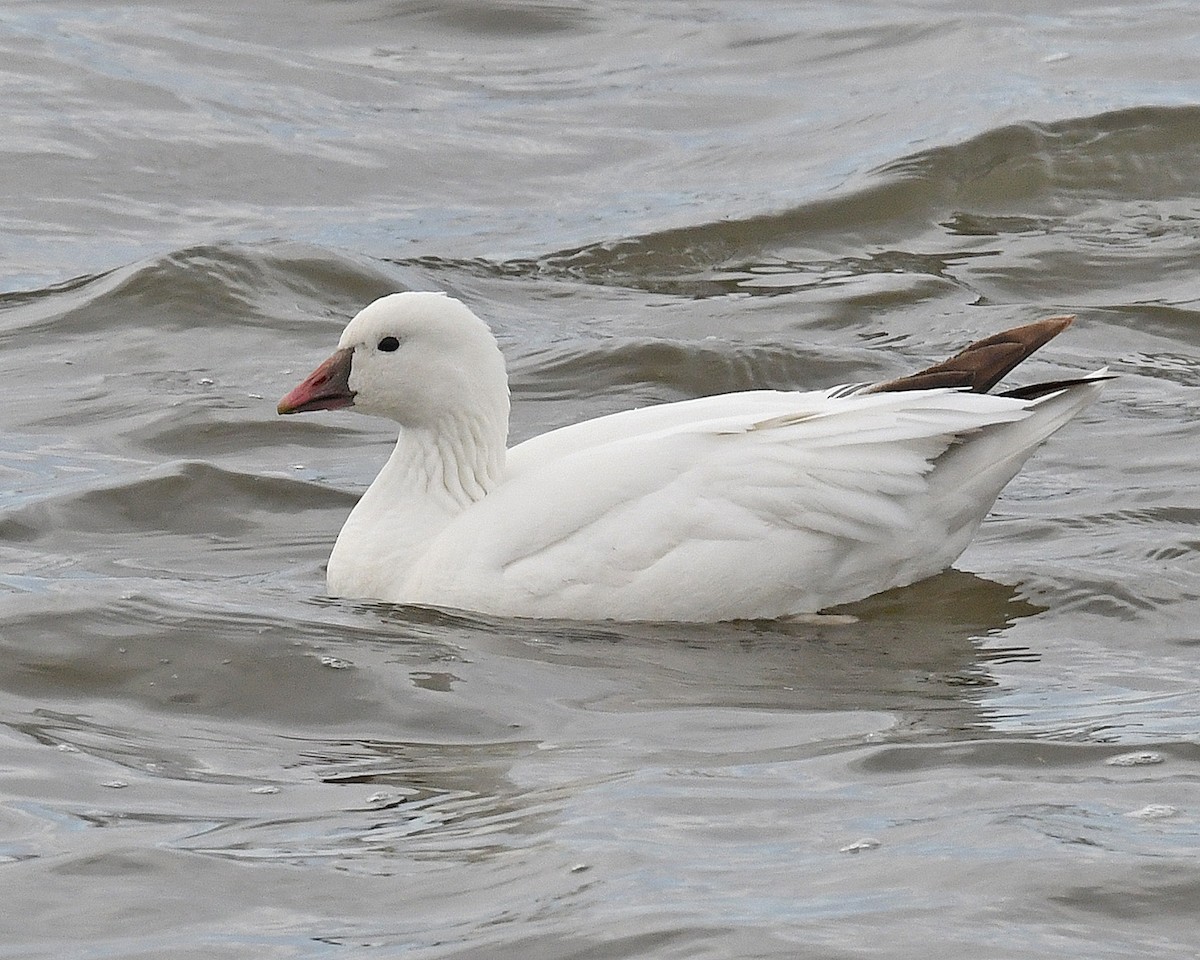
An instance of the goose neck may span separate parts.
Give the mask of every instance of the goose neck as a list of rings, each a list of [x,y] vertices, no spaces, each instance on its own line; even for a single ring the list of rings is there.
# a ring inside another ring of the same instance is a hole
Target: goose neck
[[[403,428],[387,468],[388,472],[396,471],[410,491],[422,498],[431,498],[462,508],[484,497],[499,481],[504,469],[506,430],[499,431],[485,420],[473,417],[448,416],[431,428]]]

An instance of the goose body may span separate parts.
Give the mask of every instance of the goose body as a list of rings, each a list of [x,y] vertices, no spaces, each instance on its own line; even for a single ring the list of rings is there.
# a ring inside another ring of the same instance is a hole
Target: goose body
[[[1002,374],[1071,322],[1057,317],[984,340],[943,364],[890,383],[803,392],[753,390],[631,410],[563,427],[506,449],[509,403],[503,358],[488,327],[460,302],[440,294],[401,292],[371,303],[348,324],[335,354],[279,403],[281,414],[346,406],[390,417],[400,425],[396,449],[346,521],[328,562],[328,590],[334,595],[454,608],[514,617],[679,621],[775,618],[814,612],[935,575],[962,553],[998,495],[1039,444],[1097,397],[1106,373],[993,395],[985,392]]]

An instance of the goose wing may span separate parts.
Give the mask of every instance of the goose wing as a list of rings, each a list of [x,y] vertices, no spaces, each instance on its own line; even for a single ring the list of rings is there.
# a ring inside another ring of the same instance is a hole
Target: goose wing
[[[954,559],[941,557],[947,532],[927,503],[931,470],[950,446],[993,428],[1026,419],[1032,402],[950,390],[903,391],[844,396],[835,391],[801,394],[761,392],[710,398],[603,418],[513,448],[513,470],[505,482],[452,521],[407,574],[403,599],[522,615],[633,619],[719,619],[778,616],[826,607],[935,572]],[[975,511],[982,518],[999,487]]]

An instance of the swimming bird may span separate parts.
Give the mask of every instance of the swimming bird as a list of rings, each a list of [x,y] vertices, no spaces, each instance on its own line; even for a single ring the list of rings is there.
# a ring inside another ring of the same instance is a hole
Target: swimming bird
[[[1038,446],[1098,396],[1107,371],[990,394],[998,379],[1071,323],[1073,317],[1053,317],[980,340],[948,360],[901,379],[802,392],[759,389],[632,409],[562,427],[507,448],[510,404],[505,362],[490,328],[460,301],[441,293],[403,292],[377,299],[348,322],[335,353],[278,403],[279,414],[346,408],[390,418],[400,426],[395,450],[346,520],[328,561],[329,594],[519,617],[588,620],[712,622],[807,615],[938,574],[962,553],[1000,492]]]

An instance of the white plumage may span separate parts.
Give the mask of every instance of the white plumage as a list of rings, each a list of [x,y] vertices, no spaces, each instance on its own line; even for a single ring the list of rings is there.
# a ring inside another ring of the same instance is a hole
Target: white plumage
[[[344,526],[328,563],[330,593],[523,617],[695,621],[782,617],[818,611],[939,573],[963,551],[1002,488],[1039,444],[1099,395],[1104,370],[1030,399],[949,388],[741,392],[631,410],[558,429],[507,449],[508,389],[503,360],[489,329],[461,303],[441,294],[401,293],[374,302],[349,322],[335,355],[279,404],[283,413],[351,405],[400,423],[397,447]]]

